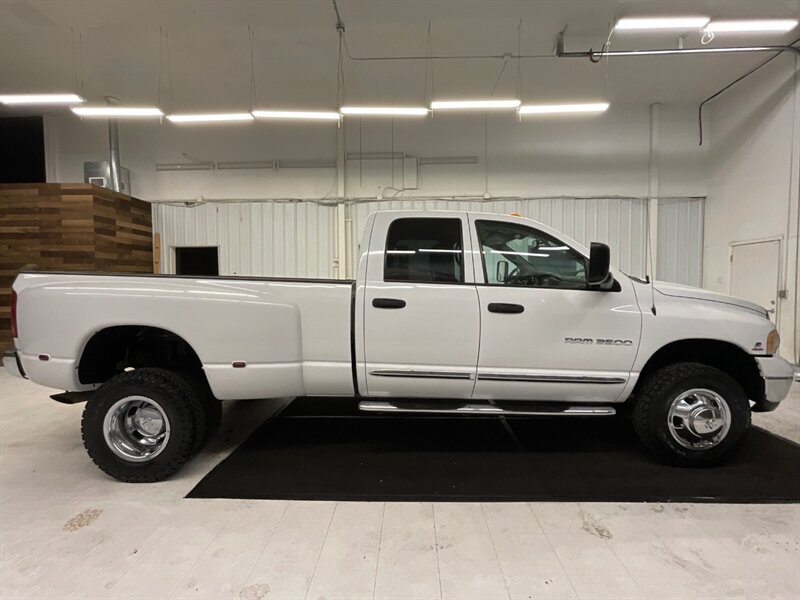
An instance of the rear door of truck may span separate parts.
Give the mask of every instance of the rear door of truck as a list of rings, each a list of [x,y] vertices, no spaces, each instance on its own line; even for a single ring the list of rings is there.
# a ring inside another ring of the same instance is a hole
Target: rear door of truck
[[[471,396],[475,380],[479,339],[479,305],[472,264],[471,237],[466,213],[386,213],[376,214],[369,242],[361,301],[363,309],[363,360],[359,366],[359,382],[365,382],[360,392],[368,396],[466,398]]]

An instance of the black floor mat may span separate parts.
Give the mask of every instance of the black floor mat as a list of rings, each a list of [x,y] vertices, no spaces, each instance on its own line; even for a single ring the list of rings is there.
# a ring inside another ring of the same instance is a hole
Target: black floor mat
[[[647,455],[633,433],[630,422],[621,418],[493,418],[416,416],[388,417],[359,413],[353,399],[298,399],[277,417],[261,425],[240,447],[210,472],[187,496],[193,498],[289,499],[391,501],[664,501],[777,503],[800,501],[800,446],[758,429],[751,431],[743,449],[728,465],[710,469],[689,469],[664,466]]]

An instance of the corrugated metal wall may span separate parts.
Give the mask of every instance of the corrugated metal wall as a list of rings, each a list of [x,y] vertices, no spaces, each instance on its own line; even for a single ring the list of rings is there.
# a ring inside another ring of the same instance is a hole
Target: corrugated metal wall
[[[656,264],[657,279],[700,287],[702,283],[703,241],[703,198],[659,199]]]
[[[154,231],[161,233],[162,261],[162,273],[175,273],[175,247],[190,246],[219,246],[219,268],[222,275],[290,276],[331,278],[334,253],[334,223],[335,207],[312,202],[293,203],[283,202],[237,202],[233,203],[209,203],[191,207],[161,204],[154,205]]]
[[[552,199],[524,199],[479,201],[445,200],[423,200],[401,199],[355,203],[351,205],[351,214],[353,234],[351,256],[357,259],[357,249],[365,220],[370,213],[379,210],[413,209],[418,210],[468,210],[501,214],[516,213],[549,225],[588,246],[591,241],[601,241],[609,244],[612,252],[612,262],[629,274],[642,276],[645,272],[645,227],[647,216],[646,201],[637,199],[621,199],[593,198],[587,199],[556,198]]]
[[[216,202],[189,207],[171,204],[154,204],[154,231],[161,233],[162,272],[175,273],[175,246],[220,246],[220,274],[269,276],[334,277],[336,205],[313,202],[264,202]],[[554,198],[550,199],[466,200],[426,200],[400,199],[346,202],[350,225],[350,253],[352,274],[355,269],[361,235],[367,216],[376,210],[469,210],[502,214],[516,213],[545,223],[587,245],[592,241],[605,241],[612,248],[612,262],[629,274],[641,276],[645,275],[647,204],[645,200],[612,198]],[[700,285],[702,258],[702,199],[679,198],[659,200],[657,271],[659,279],[694,285]]]

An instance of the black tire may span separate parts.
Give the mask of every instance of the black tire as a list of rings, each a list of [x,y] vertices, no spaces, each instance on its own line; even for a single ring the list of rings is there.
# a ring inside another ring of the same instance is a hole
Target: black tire
[[[177,472],[190,458],[199,416],[203,413],[201,404],[194,391],[179,374],[162,369],[142,368],[116,375],[103,384],[93,395],[84,408],[81,427],[84,445],[93,462],[103,471],[120,481],[138,483],[162,481]],[[104,434],[104,419],[117,402],[129,396],[141,396],[156,402],[163,411],[170,424],[169,437],[159,454],[142,462],[137,462],[123,458],[113,451]]]
[[[196,417],[198,422],[192,448],[193,454],[202,449],[217,430],[221,421],[222,407],[220,401],[215,398],[207,382],[203,376],[185,372],[181,374],[187,383],[193,390],[199,401],[197,408],[203,414]]]
[[[700,363],[676,363],[661,368],[647,377],[636,394],[632,414],[633,426],[643,445],[656,456],[669,464],[688,467],[709,467],[724,463],[742,446],[751,422],[751,412],[747,395],[739,384],[723,371]],[[697,388],[709,390],[720,396],[727,405],[730,417],[730,426],[726,435],[713,447],[698,449],[685,447],[671,433],[668,420],[671,404],[684,392]]]

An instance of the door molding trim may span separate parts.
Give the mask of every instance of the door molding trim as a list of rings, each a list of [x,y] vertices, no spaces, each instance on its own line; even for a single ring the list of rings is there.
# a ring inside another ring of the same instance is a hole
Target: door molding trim
[[[384,377],[419,378],[423,378],[428,379],[432,378],[439,379],[458,379],[467,380],[472,379],[472,373],[468,372],[435,371],[421,370],[386,369],[369,371],[369,374],[373,376]]]
[[[532,383],[555,383],[598,384],[608,385],[609,384],[623,384],[627,382],[626,378],[610,376],[577,376],[555,375],[529,375],[510,373],[478,373],[478,380],[491,381],[521,382]]]

